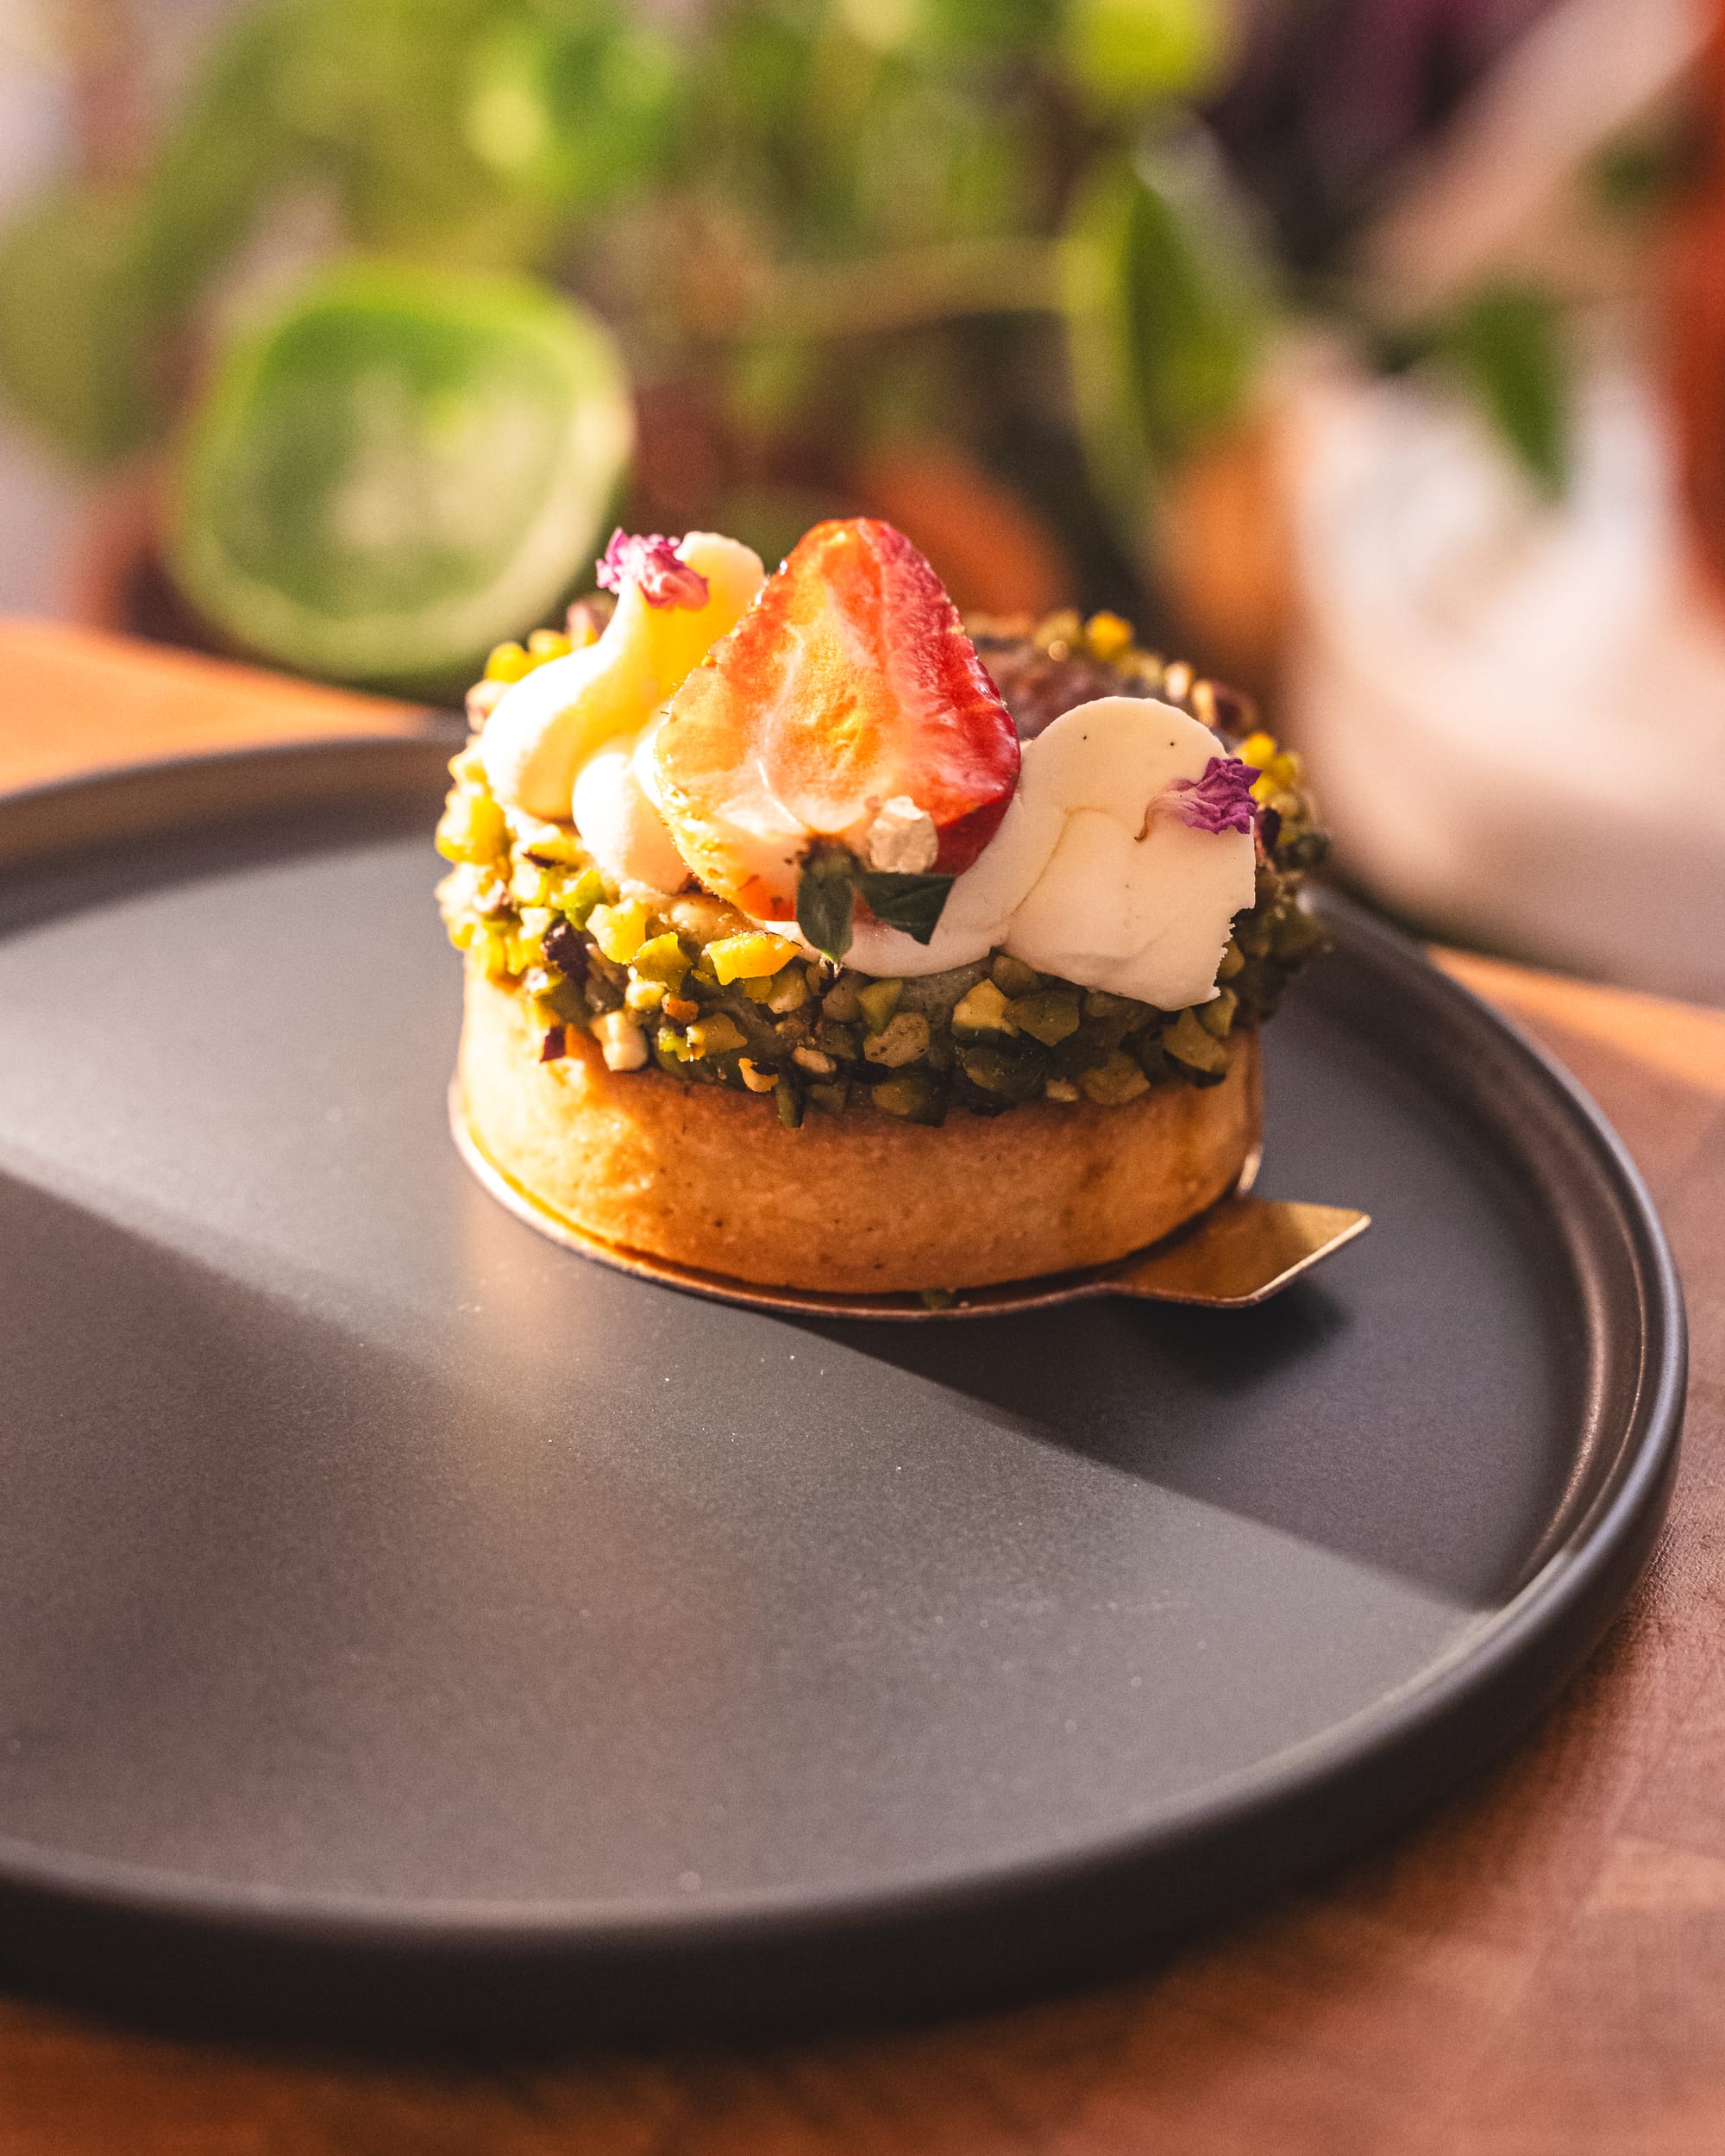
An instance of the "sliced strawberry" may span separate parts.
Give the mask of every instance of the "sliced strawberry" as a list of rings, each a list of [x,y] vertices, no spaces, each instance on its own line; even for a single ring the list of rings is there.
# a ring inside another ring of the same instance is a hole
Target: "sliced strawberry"
[[[894,527],[869,518],[822,523],[801,540],[738,624],[682,682],[656,736],[656,773],[660,804],[683,858],[707,887],[761,918],[789,918],[795,913],[798,864],[815,838],[838,840],[865,852],[869,826],[886,803],[908,797],[935,824],[938,872],[955,874],[974,862],[1000,822],[1017,782],[1020,757],[1015,728],[938,579],[920,553]]]

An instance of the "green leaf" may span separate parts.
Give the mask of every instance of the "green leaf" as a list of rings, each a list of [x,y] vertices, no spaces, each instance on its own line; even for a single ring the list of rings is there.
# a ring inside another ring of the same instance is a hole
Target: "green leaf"
[[[861,871],[855,856],[844,847],[817,843],[805,857],[799,880],[797,897],[797,924],[810,944],[836,962],[843,961],[851,944],[855,899]]]
[[[680,117],[684,80],[680,47],[647,22],[631,22],[626,13],[596,5],[556,22],[536,18],[505,25],[478,47],[463,125],[467,143],[483,165],[505,179],[536,188],[569,212],[588,214],[658,176]]]
[[[1562,495],[1567,481],[1570,459],[1570,390],[1559,304],[1552,296],[1529,287],[1502,285],[1480,292],[1462,312],[1451,338],[1452,349],[1476,387],[1495,426],[1538,486],[1552,498]]]
[[[955,881],[952,875],[867,871],[860,878],[861,893],[879,920],[911,936],[917,942],[925,946],[931,940]]]
[[[248,236],[275,192],[304,173],[313,159],[285,109],[285,83],[298,56],[318,34],[321,0],[275,0],[240,15],[216,37],[180,115],[164,135],[147,175],[141,211],[141,270],[153,309],[166,319],[194,305],[207,279]]]
[[[96,466],[121,456],[150,438],[160,411],[151,391],[151,319],[139,277],[136,204],[129,196],[89,188],[68,188],[38,198],[0,240],[0,385],[24,417],[74,460]]]
[[[1002,54],[1032,51],[1049,41],[1059,24],[1059,0],[844,0],[840,9],[852,31],[884,50],[897,47],[935,56],[975,55],[995,60]]]
[[[304,0],[304,25],[285,57],[277,97],[278,108],[317,170],[336,190],[349,235],[362,246],[414,254],[447,266],[518,266],[544,245],[547,218],[541,192],[482,160],[467,137],[477,56],[504,13],[492,0]]]
[[[1268,285],[1209,141],[1195,122],[1163,135],[1132,163],[1107,163],[1095,171],[1076,203],[1067,235],[1069,348],[1081,432],[1095,485],[1130,543],[1140,541],[1153,477],[1231,417],[1243,403],[1258,363],[1269,312]]]

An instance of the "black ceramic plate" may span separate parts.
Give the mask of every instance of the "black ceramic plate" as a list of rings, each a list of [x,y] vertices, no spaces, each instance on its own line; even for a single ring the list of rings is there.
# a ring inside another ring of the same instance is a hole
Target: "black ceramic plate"
[[[442,750],[397,743],[251,754],[53,788],[0,807],[0,1939],[27,1973],[290,2012],[634,2020],[922,1999],[1032,1977],[1258,1891],[1404,1817],[1522,1727],[1600,1634],[1655,1533],[1676,1453],[1684,1357],[1680,1297],[1647,1199],[1608,1129],[1565,1079],[1408,947],[1353,915],[1271,1032],[1265,1192],[1365,1206],[1372,1232],[1270,1307],[1233,1315],[1101,1304],[948,1328],[787,1321],[679,1294],[567,1255],[511,1219],[465,1171],[444,1125],[460,990],[430,899]],[[761,1151],[794,1146],[766,1119]]]

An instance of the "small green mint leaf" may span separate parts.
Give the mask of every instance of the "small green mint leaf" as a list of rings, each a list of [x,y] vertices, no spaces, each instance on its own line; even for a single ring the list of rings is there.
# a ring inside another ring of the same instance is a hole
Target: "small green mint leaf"
[[[953,875],[864,871],[859,879],[862,893],[880,921],[906,934],[923,945],[929,944],[955,881]]]
[[[797,924],[810,944],[836,962],[843,960],[851,943],[854,908],[859,870],[856,858],[845,848],[819,843],[805,856],[797,886]]]

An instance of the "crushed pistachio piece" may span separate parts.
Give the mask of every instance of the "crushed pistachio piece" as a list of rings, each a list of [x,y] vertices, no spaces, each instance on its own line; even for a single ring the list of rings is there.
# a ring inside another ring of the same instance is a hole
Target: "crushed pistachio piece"
[[[678,989],[690,969],[691,962],[675,934],[665,933],[648,939],[639,946],[630,962],[634,972],[643,979],[659,983],[663,989],[674,992]]]
[[[902,1120],[936,1125],[944,1120],[944,1103],[941,1091],[932,1075],[925,1071],[907,1071],[873,1086],[869,1094],[872,1105],[881,1112]]]
[[[903,994],[905,984],[902,979],[888,977],[870,980],[856,991],[861,1018],[872,1036],[883,1033],[892,1020]]]
[[[1208,1003],[1195,1007],[1199,1023],[1212,1037],[1220,1040],[1226,1038],[1231,1029],[1239,1000],[1232,989],[1222,988]]]
[[[1007,1006],[1007,1018],[1013,1028],[1051,1048],[1077,1031],[1082,1022],[1078,996],[1069,992],[1043,991],[1014,998]]]
[[[747,917],[729,903],[709,893],[697,892],[674,898],[667,910],[672,924],[679,934],[696,944],[706,946],[747,930],[751,925]]]
[[[777,975],[797,953],[799,947],[787,939],[766,931],[729,936],[709,944],[706,950],[719,983],[725,986],[736,981],[765,978]]]
[[[977,981],[953,1008],[950,1022],[953,1033],[963,1038],[991,1032],[1009,1032],[1015,1030],[1008,1013],[1007,999],[990,978]]]
[[[642,1069],[648,1060],[647,1038],[641,1026],[624,1012],[612,1011],[595,1018],[592,1027],[607,1068],[615,1072],[626,1072]]]
[[[1182,1011],[1172,1023],[1162,1030],[1161,1043],[1168,1055],[1190,1068],[1208,1074],[1219,1075],[1227,1069],[1228,1056],[1225,1044],[1208,1032],[1191,1009]]]
[[[650,909],[641,899],[630,899],[613,905],[595,906],[589,915],[586,925],[604,956],[618,964],[628,964],[646,943],[651,918]]]
[[[732,1018],[721,1012],[688,1026],[687,1037],[692,1055],[698,1058],[723,1055],[746,1046],[746,1037]]]
[[[436,832],[436,846],[443,857],[455,862],[489,863],[505,853],[509,839],[507,824],[501,808],[488,793],[459,787],[449,798]]]
[[[605,880],[596,868],[587,868],[555,899],[557,908],[577,929],[587,927],[593,911],[605,899],[607,893]]]
[[[897,1068],[918,1060],[927,1052],[931,1037],[928,1019],[920,1013],[902,1012],[894,1016],[883,1031],[868,1035],[861,1044],[864,1059],[890,1068]]]
[[[545,905],[551,884],[550,873],[530,857],[516,859],[509,878],[509,893],[518,906],[524,909],[536,908]]]
[[[1077,1083],[1089,1099],[1105,1106],[1120,1106],[1149,1091],[1149,1081],[1137,1062],[1120,1050],[1116,1049],[1101,1066],[1082,1074]]]
[[[1043,986],[1042,975],[1023,961],[1003,952],[996,952],[989,962],[988,976],[1008,999],[1028,996]]]

